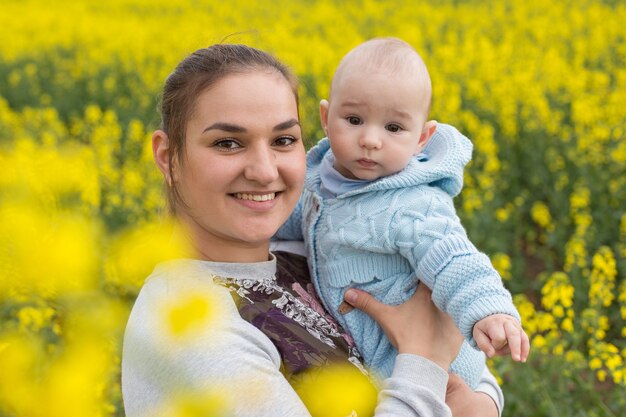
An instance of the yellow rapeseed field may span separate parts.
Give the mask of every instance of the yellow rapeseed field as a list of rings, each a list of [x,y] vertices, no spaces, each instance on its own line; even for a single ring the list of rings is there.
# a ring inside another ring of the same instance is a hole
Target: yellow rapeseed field
[[[294,69],[301,81],[301,117],[308,146],[322,136],[317,114],[319,99],[327,97],[331,76],[340,58],[358,43],[375,36],[397,36],[409,42],[424,56],[434,83],[432,118],[455,125],[473,141],[474,153],[457,206],[470,238],[489,255],[513,295],[533,344],[528,364],[516,364],[506,357],[489,362],[502,384],[506,400],[505,416],[622,416],[626,407],[626,23],[626,4],[618,0],[498,1],[361,1],[138,0],[82,1],[2,0],[0,14],[0,416],[124,416],[120,387],[120,354],[124,325],[139,287],[157,262],[176,255],[181,248],[171,237],[165,216],[161,179],[151,160],[150,134],[160,121],[155,107],[164,78],[184,56],[198,48],[222,41],[243,43],[272,52]],[[192,393],[167,406],[172,416],[228,415],[228,402],[215,392],[200,396]],[[192,298],[183,305],[165,307],[170,331],[182,334],[199,320],[212,320],[210,300]],[[348,386],[345,398],[360,398],[354,391],[371,389],[361,381],[339,385],[327,374],[329,386]],[[309,384],[301,396],[315,398],[315,384]],[[343,369],[335,377],[350,378]]]

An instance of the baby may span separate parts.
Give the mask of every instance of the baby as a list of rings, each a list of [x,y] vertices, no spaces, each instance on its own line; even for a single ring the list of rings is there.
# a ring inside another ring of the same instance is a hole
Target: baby
[[[455,211],[452,198],[462,189],[464,167],[471,158],[472,144],[453,127],[428,120],[431,97],[431,82],[426,66],[416,51],[406,42],[393,38],[368,40],[342,58],[333,78],[329,99],[320,102],[321,123],[328,137],[320,141],[307,155],[307,178],[303,195],[294,213],[276,236],[283,239],[304,239],[313,283],[326,307],[351,334],[367,365],[381,377],[389,376],[397,353],[376,322],[359,310],[344,311],[343,297],[346,289],[353,287],[367,291],[386,304],[398,304],[407,300],[414,292],[419,281],[431,288],[433,300],[438,307],[452,316],[467,341],[450,369],[460,375],[474,388],[485,366],[485,358],[478,348],[489,356],[510,353],[515,361],[526,361],[529,349],[528,338],[521,327],[518,313],[488,257],[478,251],[468,239]]]

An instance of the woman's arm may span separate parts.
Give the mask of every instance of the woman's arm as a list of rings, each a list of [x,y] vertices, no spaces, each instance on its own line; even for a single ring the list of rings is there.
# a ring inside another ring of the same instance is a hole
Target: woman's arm
[[[493,392],[489,393],[480,390],[480,386],[476,391],[472,391],[459,376],[450,373],[446,396],[446,402],[452,411],[453,417],[499,417],[502,411],[503,399],[500,395],[498,403],[493,397]]]
[[[502,415],[504,404],[504,398],[502,390],[499,385],[495,377],[489,370],[486,366],[482,375],[478,385],[475,389],[476,392],[482,393],[486,395],[492,400],[495,405],[497,409],[497,414],[493,414],[494,417],[498,417]]]

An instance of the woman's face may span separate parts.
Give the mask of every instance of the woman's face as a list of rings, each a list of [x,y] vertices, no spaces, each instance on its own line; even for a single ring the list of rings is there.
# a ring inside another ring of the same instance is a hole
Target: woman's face
[[[174,180],[187,207],[180,207],[176,210],[191,229],[197,247],[205,258],[224,262],[246,262],[267,260],[269,239],[286,220],[294,208],[301,194],[305,173],[305,152],[301,136],[296,100],[289,84],[282,75],[275,72],[258,71],[227,76],[200,94],[186,129],[186,151],[174,169]]]

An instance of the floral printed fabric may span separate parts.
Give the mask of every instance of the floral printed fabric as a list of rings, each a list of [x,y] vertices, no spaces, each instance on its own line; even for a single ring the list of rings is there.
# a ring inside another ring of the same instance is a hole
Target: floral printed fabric
[[[213,278],[215,282],[229,288],[237,305],[241,317],[259,329],[271,340],[278,350],[282,358],[283,372],[288,379],[296,374],[313,367],[318,367],[333,363],[349,361],[365,373],[360,355],[351,338],[324,309],[310,281],[306,258],[298,255],[284,252],[274,252],[277,259],[277,271],[275,279],[262,281],[217,277]]]

